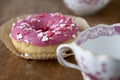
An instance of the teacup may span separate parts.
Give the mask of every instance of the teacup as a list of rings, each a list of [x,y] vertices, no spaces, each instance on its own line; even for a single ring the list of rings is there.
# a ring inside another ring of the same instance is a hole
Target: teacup
[[[89,28],[84,31],[80,33],[75,41],[69,44],[64,44],[60,45],[57,49],[57,58],[60,64],[64,66],[80,70],[82,72],[84,80],[120,80],[120,24],[116,24],[110,25],[101,24],[96,26]],[[73,52],[75,59],[77,63],[78,64],[71,63],[65,60],[63,56],[63,52],[64,52],[66,48],[70,48]]]
[[[111,0],[63,0],[63,1],[67,7],[77,15],[81,15],[80,16],[84,15],[88,15],[96,13],[98,11],[106,6],[110,1]]]

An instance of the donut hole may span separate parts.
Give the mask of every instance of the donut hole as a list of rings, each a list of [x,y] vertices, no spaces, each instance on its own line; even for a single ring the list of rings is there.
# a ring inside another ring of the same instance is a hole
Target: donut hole
[[[43,31],[41,32],[45,32],[49,30],[50,29],[46,26],[43,26],[39,28]]]
[[[35,21],[29,23],[32,27],[34,30],[40,30],[40,28],[41,24],[39,22]]]
[[[35,21],[31,22],[30,25],[31,25],[33,29],[37,31],[38,30],[42,30],[42,32],[45,32],[49,30],[49,27],[46,25],[45,25],[42,23]]]
[[[33,27],[33,29],[37,31],[38,30],[42,30],[42,32],[45,32],[49,30],[50,29],[46,26],[36,26],[38,27]]]

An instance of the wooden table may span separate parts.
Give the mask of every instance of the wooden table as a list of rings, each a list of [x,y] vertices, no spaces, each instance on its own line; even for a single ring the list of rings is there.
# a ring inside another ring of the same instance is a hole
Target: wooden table
[[[66,68],[60,65],[57,60],[36,61],[32,60],[26,60],[18,57],[12,54],[11,53],[1,41],[0,42],[0,80],[82,80],[82,77],[80,71],[68,68]],[[25,14],[31,14],[43,12],[61,12],[65,14],[69,14],[73,15],[73,13],[66,8],[63,3],[62,0],[0,0],[0,25],[7,20],[13,17],[14,17]],[[120,6],[120,0],[113,0],[108,6],[96,14],[95,15],[87,16],[83,16],[89,23],[91,25],[95,25],[99,23],[105,23],[110,24],[120,22],[120,9],[119,4]],[[71,57],[65,58],[69,61],[74,62],[74,59],[72,55]]]

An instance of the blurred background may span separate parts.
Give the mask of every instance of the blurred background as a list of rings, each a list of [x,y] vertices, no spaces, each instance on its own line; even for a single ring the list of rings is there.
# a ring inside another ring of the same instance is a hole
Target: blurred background
[[[0,25],[7,20],[14,17],[26,14],[33,14],[45,12],[59,12],[65,14],[74,15],[72,11],[71,11],[64,5],[63,0],[0,0]],[[120,13],[120,0],[111,0],[111,1],[106,7],[101,10],[96,14],[91,16],[82,16],[85,18],[91,23],[89,24],[104,23],[113,23],[118,22],[118,19],[120,19],[119,15]],[[105,18],[108,20],[103,19]]]
[[[13,17],[14,17],[27,14],[33,14],[45,12],[60,12],[66,14],[72,14],[71,11],[68,10],[63,3],[63,1],[61,0],[0,0],[0,24],[1,24],[5,21]]]

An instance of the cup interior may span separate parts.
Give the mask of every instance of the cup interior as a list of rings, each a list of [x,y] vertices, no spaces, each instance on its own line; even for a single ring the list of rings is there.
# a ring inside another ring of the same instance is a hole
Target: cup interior
[[[93,28],[91,28],[81,33],[78,37],[76,41],[77,44],[83,48],[83,49],[88,50],[94,54],[96,55],[105,54],[116,58],[120,58],[120,25],[106,26],[108,25],[99,25]]]

